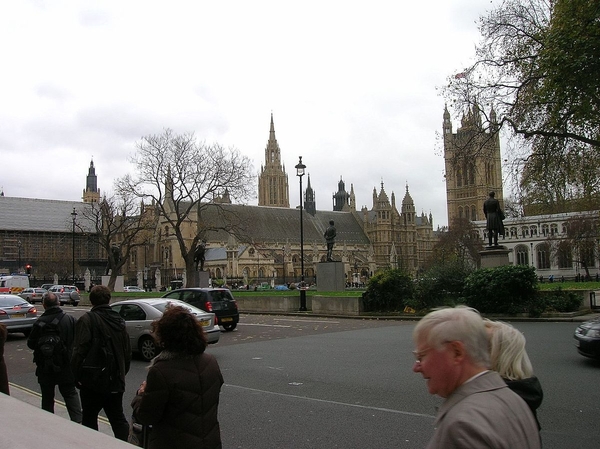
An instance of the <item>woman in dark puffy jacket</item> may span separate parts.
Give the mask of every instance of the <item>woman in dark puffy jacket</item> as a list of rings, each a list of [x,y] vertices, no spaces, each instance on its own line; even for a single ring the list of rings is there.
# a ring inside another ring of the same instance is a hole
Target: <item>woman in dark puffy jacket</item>
[[[216,359],[205,351],[207,344],[206,337],[201,325],[194,316],[182,307],[169,307],[160,320],[153,323],[153,328],[157,342],[162,349],[161,353],[153,359],[148,371],[147,380],[142,383],[132,404],[136,421],[142,424],[151,426],[148,438],[148,448],[153,449],[171,448],[218,449],[222,448],[218,418],[218,407],[220,390],[223,383],[223,378]]]

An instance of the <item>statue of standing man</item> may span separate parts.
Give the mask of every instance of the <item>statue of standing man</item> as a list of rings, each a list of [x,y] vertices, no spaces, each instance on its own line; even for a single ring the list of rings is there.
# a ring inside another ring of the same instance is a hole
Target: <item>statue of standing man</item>
[[[488,239],[488,246],[491,247],[493,242],[494,246],[498,246],[498,234],[504,235],[504,226],[502,220],[505,218],[502,210],[501,210],[499,201],[495,197],[495,192],[491,191],[488,198],[484,203],[483,210],[487,221]]]
[[[329,223],[329,227],[325,230],[324,236],[326,240],[327,246],[327,262],[333,261],[332,254],[335,241],[336,233],[336,229],[334,225],[334,221],[330,219]]]
[[[194,261],[196,265],[196,270],[198,270],[198,265],[200,265],[200,270],[198,271],[204,271],[205,254],[206,248],[206,242],[203,240],[197,247],[194,254]]]

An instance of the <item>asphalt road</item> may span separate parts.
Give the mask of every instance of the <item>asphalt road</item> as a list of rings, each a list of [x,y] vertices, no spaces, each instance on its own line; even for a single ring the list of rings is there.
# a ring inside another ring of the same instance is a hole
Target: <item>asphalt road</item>
[[[428,394],[423,380],[411,370],[413,360],[411,334],[415,322],[244,315],[237,330],[221,334],[221,341],[208,349],[218,360],[225,379],[219,411],[224,448],[389,448],[423,448],[430,439],[435,408],[442,401]],[[546,396],[539,412],[544,448],[557,449],[597,446],[600,439],[600,391],[598,387],[600,364],[577,355],[572,336],[576,323],[531,322],[514,324],[526,334],[528,350]],[[29,350],[22,335],[10,336],[5,349],[11,382],[39,391]],[[145,377],[146,363],[136,358],[127,377],[128,387],[124,408],[129,411],[129,403],[138,385]],[[64,308],[78,317],[84,309]]]

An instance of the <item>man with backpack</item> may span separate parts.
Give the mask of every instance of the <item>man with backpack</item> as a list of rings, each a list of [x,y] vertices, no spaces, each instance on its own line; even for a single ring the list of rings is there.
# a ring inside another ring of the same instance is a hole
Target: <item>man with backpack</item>
[[[129,424],[124,414],[122,401],[125,390],[125,376],[129,370],[131,358],[131,347],[124,320],[109,305],[112,292],[105,286],[99,285],[92,288],[89,295],[92,309],[79,318],[75,327],[75,339],[71,364],[77,386],[80,390],[83,415],[82,425],[98,431],[98,413],[104,409],[115,437],[126,442],[129,432]]]
[[[60,392],[63,397],[71,420],[80,423],[82,422],[82,411],[79,396],[75,387],[75,382],[70,363],[75,331],[75,320],[72,316],[65,313],[60,307],[59,297],[51,292],[47,292],[42,299],[42,304],[45,310],[35,323],[28,338],[27,344],[34,352],[34,361],[36,365],[36,373],[42,394],[41,405],[42,409],[54,413],[55,386],[58,386]]]

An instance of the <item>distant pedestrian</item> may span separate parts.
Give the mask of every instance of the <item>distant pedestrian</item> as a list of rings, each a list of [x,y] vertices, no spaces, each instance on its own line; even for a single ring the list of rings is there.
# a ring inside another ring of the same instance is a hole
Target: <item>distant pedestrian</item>
[[[75,380],[70,366],[75,330],[75,320],[72,316],[65,313],[61,308],[59,298],[53,292],[46,292],[42,298],[42,305],[45,311],[35,322],[27,341],[28,348],[33,349],[34,361],[36,365],[36,373],[41,391],[41,408],[54,414],[55,396],[56,385],[63,397],[71,420],[78,423],[82,423],[82,413],[80,399],[75,386]]]
[[[4,347],[7,337],[8,332],[6,326],[0,323],[0,392],[9,395],[9,386],[8,379],[7,368],[4,357]]]
[[[162,348],[162,352],[154,358],[148,370],[147,380],[142,383],[132,404],[136,421],[142,424],[152,426],[148,439],[148,449],[169,449],[173,447],[180,449],[218,449],[222,448],[218,418],[219,397],[223,379],[219,366],[215,357],[205,352],[207,344],[206,336],[200,323],[190,312],[181,307],[168,307],[160,320],[153,322],[153,330],[159,344]]]
[[[429,392],[445,399],[438,411],[434,425],[436,429],[427,449],[478,449],[483,448],[506,449],[537,449],[541,447],[538,429],[533,415],[524,401],[509,389],[498,373],[489,370],[489,340],[483,320],[475,310],[464,307],[438,309],[423,317],[414,329],[413,336],[416,346],[413,371],[421,374],[426,379]]]
[[[485,324],[488,331],[490,342],[490,348],[491,368],[500,374],[509,388],[521,397],[527,404],[534,415],[539,429],[542,429],[537,416],[537,411],[543,400],[543,392],[541,384],[533,372],[533,368],[525,347],[526,339],[521,332],[509,324],[497,321],[485,320]]]
[[[126,442],[129,432],[129,424],[124,414],[122,401],[125,388],[125,376],[129,370],[131,358],[131,350],[129,338],[124,321],[119,314],[109,306],[111,295],[110,290],[105,286],[99,285],[94,287],[90,293],[89,298],[93,308],[76,321],[75,338],[72,362],[72,366],[80,392],[83,415],[83,425],[98,431],[98,414],[103,408],[109,421],[115,437]],[[96,381],[96,370],[84,369],[84,362],[88,356],[94,354],[98,346],[105,355],[104,366],[94,367],[103,370],[97,375],[100,380]]]

